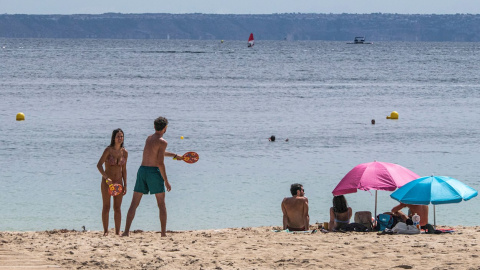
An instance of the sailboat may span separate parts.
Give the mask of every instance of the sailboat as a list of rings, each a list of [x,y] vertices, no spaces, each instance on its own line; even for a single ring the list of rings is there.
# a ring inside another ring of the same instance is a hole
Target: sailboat
[[[254,40],[253,33],[251,33],[248,40],[248,47],[253,47],[254,45]]]

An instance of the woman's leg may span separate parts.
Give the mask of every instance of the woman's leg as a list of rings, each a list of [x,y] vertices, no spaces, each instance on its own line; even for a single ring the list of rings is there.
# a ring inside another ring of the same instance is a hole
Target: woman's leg
[[[108,186],[102,180],[101,185],[102,200],[103,204],[102,213],[102,220],[104,231],[104,236],[108,235],[109,214],[110,208],[110,197],[111,197],[108,191]]]
[[[115,233],[116,235],[120,235],[121,223],[121,205],[123,197],[123,194],[121,194],[114,197],[113,198],[114,219],[115,225]]]

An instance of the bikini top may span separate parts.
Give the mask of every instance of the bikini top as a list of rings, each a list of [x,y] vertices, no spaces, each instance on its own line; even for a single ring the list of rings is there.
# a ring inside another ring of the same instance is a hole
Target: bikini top
[[[107,161],[109,165],[114,166],[124,166],[126,163],[126,159],[124,157],[124,152],[122,148],[121,152],[121,156],[118,160],[111,154],[109,154],[106,160],[106,163]]]

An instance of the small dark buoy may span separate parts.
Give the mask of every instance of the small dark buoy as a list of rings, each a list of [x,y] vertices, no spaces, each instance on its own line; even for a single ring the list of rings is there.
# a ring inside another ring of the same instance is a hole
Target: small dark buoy
[[[375,119],[372,119],[371,122],[372,125],[375,125]]]
[[[269,142],[270,141],[274,142],[275,140],[275,136],[273,135],[269,138]]]

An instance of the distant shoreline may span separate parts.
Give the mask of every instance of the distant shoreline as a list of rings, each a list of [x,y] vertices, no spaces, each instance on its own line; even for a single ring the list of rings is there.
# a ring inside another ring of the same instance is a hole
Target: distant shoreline
[[[355,36],[365,36],[367,42],[392,41],[457,42],[480,42],[480,36],[480,14],[396,14],[382,13],[360,14],[324,14],[302,13],[266,14],[204,14],[198,13],[184,14],[151,13],[139,14],[103,13],[105,14],[42,15],[0,14],[0,38],[79,38],[102,39],[152,39],[197,40],[247,40],[250,33],[254,32],[256,40],[284,40],[288,41],[299,40],[352,41]]]

